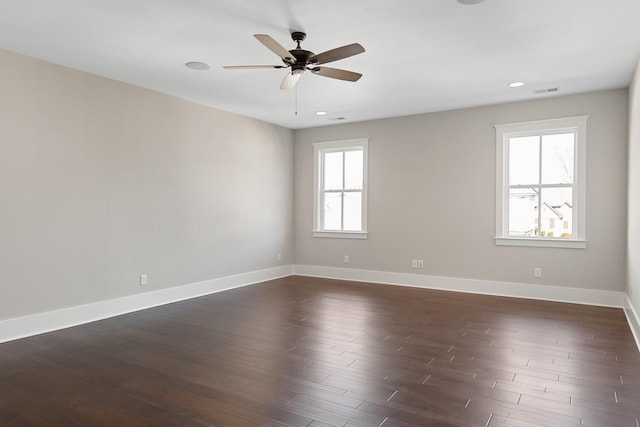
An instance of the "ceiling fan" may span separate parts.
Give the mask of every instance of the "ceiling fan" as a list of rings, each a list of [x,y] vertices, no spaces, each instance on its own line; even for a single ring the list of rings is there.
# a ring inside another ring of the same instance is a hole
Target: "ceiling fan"
[[[359,44],[355,43],[337,48],[318,54],[302,49],[299,43],[307,37],[305,32],[293,31],[291,35],[292,40],[297,43],[297,47],[289,51],[267,34],[255,34],[254,37],[283,60],[284,65],[257,65],[235,66],[224,66],[225,69],[239,69],[290,68],[291,70],[282,81],[280,88],[285,89],[293,88],[303,73],[308,70],[315,74],[326,77],[353,82],[358,81],[363,74],[345,70],[321,66],[321,65],[362,53],[366,50]]]

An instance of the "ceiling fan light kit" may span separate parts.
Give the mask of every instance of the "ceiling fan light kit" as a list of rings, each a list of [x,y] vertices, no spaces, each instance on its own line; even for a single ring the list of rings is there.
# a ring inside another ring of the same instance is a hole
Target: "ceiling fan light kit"
[[[366,50],[358,43],[347,45],[318,54],[302,49],[300,43],[305,40],[306,36],[304,32],[295,31],[291,33],[292,40],[297,44],[296,48],[289,51],[268,35],[255,33],[254,37],[270,50],[281,58],[284,65],[258,65],[236,66],[224,66],[225,69],[239,69],[290,68],[291,70],[282,81],[280,88],[285,89],[293,88],[302,74],[307,70],[317,75],[340,80],[355,82],[361,78],[362,74],[356,72],[321,66],[322,65],[362,53]]]

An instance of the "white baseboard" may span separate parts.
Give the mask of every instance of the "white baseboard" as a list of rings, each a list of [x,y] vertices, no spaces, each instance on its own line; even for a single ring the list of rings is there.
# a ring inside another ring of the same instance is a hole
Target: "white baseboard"
[[[625,293],[621,292],[502,282],[400,273],[303,265],[288,265],[279,267],[234,275],[181,286],[117,298],[68,308],[0,321],[0,343],[74,326],[157,306],[288,276],[296,275],[415,287],[482,294],[623,308],[629,324],[640,349],[640,318]]]
[[[78,325],[136,311],[196,297],[292,275],[292,265],[279,267],[234,275],[181,286],[133,295],[47,312],[15,318],[0,321],[0,343]]]
[[[640,351],[640,317],[634,307],[627,294],[626,297],[626,303],[624,309],[625,314],[629,325],[636,342],[637,347]]]
[[[609,307],[624,308],[626,304],[626,294],[622,292],[540,285],[458,278],[390,272],[304,265],[293,265],[293,274],[297,275],[365,282],[416,287],[461,292],[510,297],[562,302]]]

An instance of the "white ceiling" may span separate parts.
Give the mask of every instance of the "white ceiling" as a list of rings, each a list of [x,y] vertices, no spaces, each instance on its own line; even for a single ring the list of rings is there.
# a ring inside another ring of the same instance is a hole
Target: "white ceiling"
[[[295,129],[343,122],[382,118],[597,90],[627,87],[640,54],[640,0],[488,0],[479,4],[463,6],[455,0],[243,0],[0,0],[0,48],[180,97],[214,107]],[[281,64],[280,59],[256,40],[252,34],[267,33],[288,49],[296,47],[290,38],[290,30],[304,30],[308,35],[301,47],[317,53],[358,41],[367,52],[328,65],[364,73],[364,77],[355,84],[304,73],[296,90],[279,90],[286,69],[248,70],[223,70],[222,65]],[[209,63],[211,70],[196,72],[183,65],[191,60]],[[520,79],[526,86],[512,90],[506,84]],[[536,95],[535,91],[558,87],[557,92]],[[328,111],[327,116],[315,116],[318,110]]]

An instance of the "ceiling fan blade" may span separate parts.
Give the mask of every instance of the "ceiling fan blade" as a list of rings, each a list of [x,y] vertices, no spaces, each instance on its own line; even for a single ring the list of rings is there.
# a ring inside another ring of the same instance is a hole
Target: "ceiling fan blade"
[[[333,49],[316,55],[310,58],[310,61],[314,62],[318,64],[323,64],[335,61],[359,54],[365,52],[365,49],[358,43],[352,44]]]
[[[297,83],[302,73],[288,73],[283,80],[281,84],[280,89],[289,89],[294,87]]]
[[[311,69],[312,73],[331,78],[348,81],[354,82],[359,80],[363,74],[350,71],[339,69],[332,68],[328,67],[316,67]]]
[[[286,63],[294,63],[295,59],[290,52],[275,40],[268,35],[262,34],[255,34],[254,37],[259,41],[266,47],[283,59]]]
[[[241,66],[223,66],[224,69],[273,69],[286,68],[286,66],[278,65],[243,65]]]

